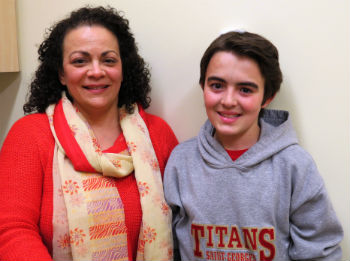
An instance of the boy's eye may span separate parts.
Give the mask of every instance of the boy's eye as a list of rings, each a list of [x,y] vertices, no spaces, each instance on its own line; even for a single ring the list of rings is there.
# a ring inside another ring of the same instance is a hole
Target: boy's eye
[[[251,89],[244,87],[242,89],[241,87],[241,92],[246,93],[250,93],[253,91]]]
[[[223,87],[221,83],[212,83],[211,85],[210,83],[210,87],[213,89],[221,89]]]

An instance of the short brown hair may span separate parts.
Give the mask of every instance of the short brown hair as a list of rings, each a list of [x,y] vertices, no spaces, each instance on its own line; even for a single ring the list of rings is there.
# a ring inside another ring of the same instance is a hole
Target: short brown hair
[[[210,61],[213,55],[218,52],[221,51],[231,52],[237,55],[251,58],[258,64],[260,71],[265,81],[263,105],[267,99],[272,98],[278,91],[282,82],[282,73],[279,64],[279,56],[277,48],[268,40],[261,36],[260,35],[248,32],[236,32],[232,31],[221,35],[212,42],[205,52],[200,63],[200,78],[199,82],[203,89],[204,86],[207,68]]]

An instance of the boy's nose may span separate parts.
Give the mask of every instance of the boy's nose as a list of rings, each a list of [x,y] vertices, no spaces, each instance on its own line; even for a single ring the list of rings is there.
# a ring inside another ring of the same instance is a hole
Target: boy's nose
[[[237,93],[234,89],[230,88],[228,88],[223,94],[221,102],[222,104],[223,105],[227,107],[232,107],[237,105]]]

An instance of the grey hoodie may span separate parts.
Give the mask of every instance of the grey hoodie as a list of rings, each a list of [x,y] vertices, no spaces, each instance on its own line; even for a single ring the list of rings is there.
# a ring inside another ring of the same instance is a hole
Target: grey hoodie
[[[209,120],[203,125],[198,136],[178,145],[173,151],[168,161],[164,176],[164,187],[166,199],[173,211],[173,222],[175,245],[179,248],[182,260],[282,260],[341,260],[341,250],[339,244],[343,237],[343,231],[330,202],[323,181],[311,156],[299,146],[296,135],[292,127],[288,112],[271,110],[265,110],[264,115],[260,120],[261,131],[259,141],[234,162],[223,147],[213,137],[214,129]]]

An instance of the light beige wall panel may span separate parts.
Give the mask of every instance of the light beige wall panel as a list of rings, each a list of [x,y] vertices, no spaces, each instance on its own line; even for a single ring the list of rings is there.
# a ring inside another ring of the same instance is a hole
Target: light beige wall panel
[[[0,0],[0,72],[17,72],[19,69],[18,57],[17,42],[17,30],[16,19],[15,4],[15,0]]]

